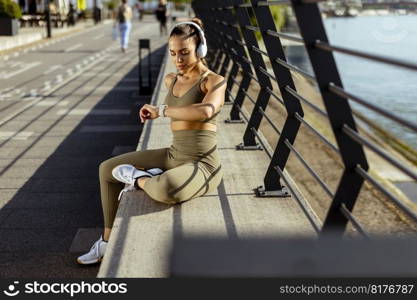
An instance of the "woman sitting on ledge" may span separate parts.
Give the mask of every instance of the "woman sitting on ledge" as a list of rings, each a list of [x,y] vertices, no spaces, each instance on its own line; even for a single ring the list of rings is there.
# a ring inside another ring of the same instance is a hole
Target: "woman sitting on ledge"
[[[101,196],[104,218],[104,232],[91,248],[89,252],[77,258],[77,262],[81,264],[93,264],[101,261],[104,255],[107,243],[115,217],[121,195],[127,190],[142,189],[151,199],[168,204],[175,204],[201,196],[216,190],[222,179],[223,174],[217,148],[216,117],[224,103],[226,85],[223,77],[209,70],[204,60],[207,50],[206,42],[201,21],[195,18],[190,21],[177,23],[171,31],[169,38],[169,53],[179,73],[168,74],[165,78],[165,83],[169,91],[163,104],[159,106],[145,105],[141,107],[139,114],[142,123],[160,117],[166,117],[171,118],[170,126],[173,136],[173,143],[169,148],[152,149],[141,151],[134,151],[111,158],[101,163],[99,171]],[[128,188],[123,188],[126,183]]]

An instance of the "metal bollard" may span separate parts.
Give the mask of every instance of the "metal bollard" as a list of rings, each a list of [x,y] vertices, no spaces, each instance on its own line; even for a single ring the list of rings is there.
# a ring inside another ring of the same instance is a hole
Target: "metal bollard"
[[[138,69],[139,95],[150,95],[152,91],[151,72],[151,57],[150,40],[148,39],[139,39],[139,64]],[[145,81],[142,79],[144,78],[143,73],[143,66],[144,68],[142,57],[142,49],[147,49],[148,51],[148,68],[147,85],[143,85]]]

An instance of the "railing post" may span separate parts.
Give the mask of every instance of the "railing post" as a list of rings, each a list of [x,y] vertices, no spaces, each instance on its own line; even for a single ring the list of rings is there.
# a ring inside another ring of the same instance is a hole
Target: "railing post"
[[[205,34],[209,45],[208,49],[207,60],[211,69],[215,72],[218,72],[219,67],[225,55],[225,51],[221,51],[224,47],[224,42],[222,41],[222,37],[216,37],[216,28],[217,24],[213,23],[210,17],[211,6],[204,7],[202,2],[198,2],[194,1],[192,5],[197,17],[201,19],[204,24],[210,24],[205,27]]]
[[[52,37],[51,30],[51,16],[50,9],[49,4],[50,6],[50,2],[49,0],[45,2],[45,16],[46,24],[47,34],[47,38],[51,38]]]
[[[353,208],[362,186],[364,179],[354,169],[359,165],[363,170],[368,170],[368,163],[362,145],[356,142],[343,133],[342,129],[345,124],[355,131],[357,131],[351,109],[346,98],[331,93],[328,88],[331,81],[338,86],[343,87],[332,52],[319,49],[315,47],[316,41],[328,42],[324,26],[317,3],[305,3],[301,0],[291,0],[293,8],[301,34],[305,43],[307,52],[316,77],[317,81],[329,119],[334,134],[338,145],[343,163],[345,168],[341,179],[323,225],[322,234],[331,233],[335,233],[343,235],[348,221],[341,211],[341,206],[343,203],[350,212]]]
[[[276,186],[276,182],[280,182],[280,177],[273,167],[278,166],[282,170],[284,170],[290,154],[290,150],[285,141],[293,144],[300,128],[300,121],[296,119],[295,114],[297,113],[301,116],[305,116],[299,100],[289,93],[286,89],[287,86],[294,90],[296,90],[290,71],[285,67],[277,63],[278,60],[286,61],[285,53],[280,40],[267,34],[267,30],[276,31],[275,23],[268,6],[257,6],[258,0],[251,0],[254,13],[263,38],[264,42],[271,64],[288,116],[285,122],[271,161],[264,180],[266,190],[270,190]]]
[[[207,40],[210,45],[209,50],[211,53],[215,51],[218,53],[214,55],[215,61],[210,61],[208,62],[213,71],[218,72],[219,74],[228,78],[227,84],[225,104],[234,104],[230,99],[230,91],[233,85],[233,81],[230,79],[237,75],[239,66],[233,61],[232,70],[228,76],[226,76],[227,67],[228,67],[231,61],[230,54],[227,48],[228,42],[222,34],[218,34],[223,31],[219,24],[219,20],[214,17],[215,8],[208,3],[207,2],[203,4],[203,1],[196,2],[198,3],[193,2],[193,7],[195,10],[197,16],[200,17],[205,24],[210,24],[206,30]],[[221,67],[219,72],[220,65]]]
[[[265,110],[269,101],[270,95],[266,90],[267,87],[272,90],[272,85],[268,77],[257,68],[255,67],[260,66],[266,69],[264,61],[261,54],[253,50],[252,46],[255,46],[259,48],[255,35],[252,31],[247,29],[246,27],[251,25],[248,13],[246,9],[238,6],[244,2],[241,0],[229,0],[228,2],[235,7],[235,15],[238,23],[250,57],[260,86],[261,87],[252,113],[243,137],[243,143],[237,145],[237,149],[242,150],[262,150],[262,148],[256,141],[255,136],[252,130],[258,130],[262,119],[262,115],[259,111],[259,108]]]
[[[151,73],[151,57],[150,40],[148,39],[139,39],[138,47],[139,65],[138,63],[139,91],[139,95],[147,95],[151,94],[152,90]],[[147,79],[147,85],[142,84],[144,83],[143,78],[144,78],[143,73],[144,63],[142,57],[142,49],[147,49],[148,51],[148,58]]]
[[[239,65],[243,71],[241,83],[240,85],[230,113],[230,119],[225,120],[226,123],[242,123],[245,121],[240,118],[240,109],[245,98],[245,94],[251,81],[249,74],[253,74],[249,64],[245,60],[247,57],[243,47],[236,42],[241,40],[241,38],[235,24],[232,12],[228,9],[226,9],[225,2],[221,0],[215,0],[215,6],[218,10],[219,19],[217,22],[222,25],[219,33],[224,36],[227,44],[226,48],[233,63]],[[231,91],[235,74],[231,72],[229,78],[228,87]],[[238,69],[232,67],[232,71],[237,73]]]

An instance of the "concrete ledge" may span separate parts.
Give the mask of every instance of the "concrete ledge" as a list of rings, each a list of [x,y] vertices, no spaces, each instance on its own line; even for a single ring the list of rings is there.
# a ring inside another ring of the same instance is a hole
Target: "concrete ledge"
[[[140,277],[151,278],[167,277],[170,251],[174,235],[188,236],[203,233],[231,239],[250,237],[274,236],[278,237],[299,236],[316,237],[316,232],[293,197],[283,198],[256,198],[253,189],[262,184],[270,160],[264,151],[235,151],[235,145],[241,143],[246,124],[229,124],[222,122],[230,116],[231,106],[224,106],[218,120],[218,146],[224,173],[223,180],[216,192],[178,205],[170,206],[155,202],[142,191],[126,192],[120,203],[107,249],[97,277],[102,278],[111,277]],[[146,123],[137,150],[151,149],[167,147],[171,144],[172,134],[169,128],[170,119],[156,119]],[[167,64],[165,56],[163,66],[164,70],[160,75],[151,103],[157,105],[163,102],[167,92],[162,80],[167,73],[175,71],[171,63]],[[312,211],[294,185],[293,190],[297,192],[302,206],[306,209]],[[291,177],[286,173],[287,179],[291,182]]]
[[[13,37],[1,37],[0,40],[1,40],[0,47],[0,51],[3,51],[18,47],[38,41],[43,39],[43,33],[39,31],[40,32],[35,32],[19,33],[17,36]]]

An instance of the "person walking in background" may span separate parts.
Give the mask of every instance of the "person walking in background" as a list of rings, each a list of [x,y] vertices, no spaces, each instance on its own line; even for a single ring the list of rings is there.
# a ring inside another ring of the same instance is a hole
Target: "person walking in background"
[[[121,50],[125,53],[128,45],[129,40],[129,36],[131,28],[132,11],[131,7],[127,4],[127,0],[122,0],[121,3],[114,13],[113,18],[115,21],[114,25],[115,27],[117,23],[118,24],[120,35]]]
[[[68,21],[68,26],[75,26],[76,20],[76,12],[73,3],[70,3],[69,6],[69,10],[67,15]]]
[[[165,0],[159,0],[159,3],[157,8],[155,12],[157,20],[159,21],[160,25],[160,35],[167,34],[167,29],[166,25],[167,19],[167,5]]]
[[[141,21],[143,19],[144,11],[143,4],[141,2],[137,2],[137,6],[138,14],[139,21]]]

